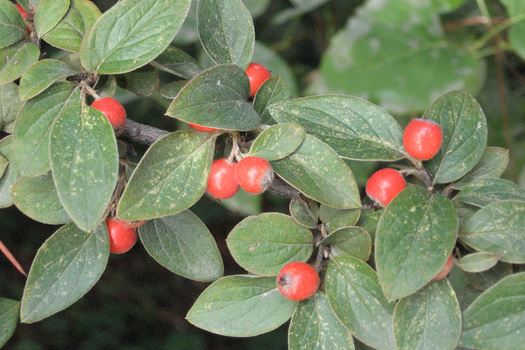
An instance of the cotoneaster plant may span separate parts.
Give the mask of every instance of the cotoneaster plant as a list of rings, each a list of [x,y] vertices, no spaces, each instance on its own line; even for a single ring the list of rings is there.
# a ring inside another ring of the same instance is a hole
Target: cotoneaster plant
[[[206,191],[212,196],[218,199],[227,199],[232,197],[239,191],[239,184],[235,177],[235,171],[236,163],[225,158],[214,161],[211,167]]]
[[[136,244],[138,236],[135,227],[129,223],[125,221],[114,218],[107,218],[106,223],[107,227],[109,236],[110,252],[116,254],[122,254],[128,251]]]
[[[368,180],[366,187],[366,193],[371,199],[382,207],[386,207],[406,186],[406,182],[403,176],[398,171],[389,168],[385,168],[374,173]]]
[[[201,126],[196,124],[188,123],[188,126],[196,130],[204,132],[214,132],[218,130],[218,129],[210,127]]]
[[[113,98],[109,97],[104,97],[98,99],[91,104],[91,108],[92,107],[102,112],[108,119],[113,128],[117,131],[123,130],[125,126],[127,117],[125,109],[120,102]]]
[[[271,72],[263,65],[258,63],[252,62],[254,63],[250,63],[246,69],[246,73],[249,79],[250,83],[250,92],[249,96],[254,97],[262,84],[271,77]]]
[[[274,173],[272,167],[268,161],[260,157],[246,157],[239,161],[235,168],[235,177],[241,188],[250,193],[254,194],[258,194],[262,193],[268,189],[272,183],[274,178]]]
[[[319,287],[320,281],[319,275],[315,268],[308,264],[303,262],[293,262],[286,265],[281,269],[277,278],[277,285],[281,293],[287,298],[293,301],[301,301],[309,298],[315,294]]]
[[[435,280],[440,280],[448,276],[452,269],[454,262],[454,258],[453,254],[451,254],[445,263],[443,267],[439,273],[435,276],[432,278]]]
[[[429,119],[413,119],[407,126],[404,131],[403,138],[403,144],[409,155],[419,160],[429,160],[435,156],[440,150],[443,140],[443,136],[441,128],[437,123]]]

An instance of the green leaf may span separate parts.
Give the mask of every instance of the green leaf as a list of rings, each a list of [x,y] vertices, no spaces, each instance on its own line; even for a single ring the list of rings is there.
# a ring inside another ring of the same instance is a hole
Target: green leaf
[[[0,157],[0,178],[2,177],[9,164],[9,161],[5,158],[1,156]]]
[[[38,5],[36,9],[34,20],[35,30],[38,37],[41,37],[55,27],[66,14],[70,6],[70,0],[41,0]]]
[[[455,293],[447,279],[432,282],[416,293],[408,297],[401,300],[396,307],[394,314],[394,328],[396,343],[399,350],[428,350],[432,349],[439,350],[455,349],[461,334],[461,312]]]
[[[280,76],[274,76],[265,81],[258,90],[254,98],[253,107],[257,113],[261,116],[261,123],[267,123],[272,119],[268,107],[273,104],[286,101],[290,99],[291,95],[290,91],[284,79]]]
[[[292,317],[289,329],[288,338],[289,350],[319,350],[323,349],[338,350],[353,350],[354,346],[351,334],[341,323],[334,314],[330,306],[327,298],[325,294],[321,292],[317,292],[314,296],[299,303]]]
[[[0,156],[1,156],[9,161],[7,168],[4,172],[3,176],[0,179],[0,208],[5,208],[10,206],[14,203],[11,197],[11,189],[14,184],[19,178],[20,176],[16,166],[15,165],[12,158],[12,142],[13,138],[11,135],[0,140]]]
[[[3,129],[5,132],[6,127],[14,122],[23,104],[19,97],[19,87],[14,83],[10,82],[5,84],[0,85],[0,129]]]
[[[177,81],[170,83],[166,84],[161,88],[160,93],[163,97],[170,99],[175,99],[179,93],[182,89],[188,82],[187,80],[183,80],[181,81]]]
[[[71,0],[70,7],[65,15],[55,27],[43,36],[43,39],[50,44],[61,49],[77,52],[80,50],[82,40],[86,33],[94,24],[101,15],[100,11],[95,4],[88,0]]]
[[[359,219],[355,225],[364,228],[371,236],[373,240],[374,239],[378,223],[382,214],[384,210],[383,209],[375,210],[368,210],[362,209]]]
[[[499,261],[499,256],[495,254],[483,252],[478,252],[463,256],[462,258],[458,260],[456,264],[464,271],[472,273],[482,272],[487,270],[493,267]]]
[[[24,37],[25,33],[25,25],[24,21],[16,8],[13,4],[6,0],[0,0],[0,48],[6,47],[16,43]]]
[[[249,79],[242,68],[230,64],[216,66],[204,71],[191,80],[179,93],[166,112],[167,115],[186,122],[204,126],[230,130],[252,130],[259,124],[259,117],[247,101],[249,90]]]
[[[343,227],[354,226],[357,222],[360,216],[361,209],[338,209],[330,207],[326,205],[322,204],[319,209],[319,217],[321,221],[325,224],[328,234],[338,229]]]
[[[281,294],[277,288],[275,277],[258,277],[237,275],[224,277],[210,285],[199,297],[186,316],[187,320],[194,325],[210,332],[222,335],[238,337],[244,337],[253,336],[268,332],[278,327],[288,320],[292,315],[297,303],[287,299]]]
[[[14,80],[20,77],[28,67],[38,60],[40,52],[36,45],[24,41],[0,50],[0,85]]]
[[[198,281],[213,281],[223,276],[224,270],[222,259],[214,239],[207,228],[201,220],[188,209],[177,214],[163,217],[148,221],[139,228],[140,238],[145,248],[152,257],[163,266],[175,273],[190,279]]]
[[[496,147],[487,147],[478,164],[462,178],[457,183],[453,184],[453,188],[461,190],[469,184],[477,180],[487,178],[497,178],[502,175],[509,161],[509,152],[507,149]]]
[[[355,97],[336,95],[322,95],[297,99],[271,105],[269,110],[273,118],[279,122],[296,122],[307,128],[309,134],[314,135],[328,144],[342,157],[360,160],[374,160],[393,161],[404,157],[404,150],[402,142],[403,131],[393,117],[385,111],[372,103]]]
[[[420,289],[439,273],[452,251],[456,241],[458,222],[456,211],[453,205],[445,196],[438,194],[432,195],[424,188],[417,186],[410,186],[398,194],[390,203],[384,212],[378,224],[376,235],[376,249],[375,254],[377,270],[382,287],[388,299],[392,301],[409,295]]]
[[[29,67],[24,73],[20,81],[20,99],[23,101],[27,100],[39,94],[50,86],[56,81],[68,77],[66,76],[76,75],[76,72],[71,69],[66,63],[56,60],[47,59],[45,60],[40,60]]]
[[[372,248],[372,241],[370,235],[362,227],[342,227],[342,228],[335,230],[321,242],[325,245],[330,246],[330,251],[333,256],[352,256],[364,261],[368,261]]]
[[[387,301],[379,284],[378,278],[374,270],[364,262],[354,257],[340,257],[330,260],[326,273],[325,282],[326,293],[332,310],[344,326],[359,340],[374,348],[382,350],[396,350],[394,339],[393,316],[395,304]]]
[[[519,55],[523,58],[525,58],[525,42],[524,44],[525,36],[525,7],[522,1],[516,0],[502,0],[501,2],[506,8],[510,18],[509,19],[513,24],[508,34],[508,37],[510,45],[516,52]]]
[[[253,55],[255,38],[255,32],[251,16],[241,0],[198,0],[197,5],[197,27],[200,39],[204,48],[211,58],[218,64],[222,64],[231,63],[236,64],[242,68],[246,68],[251,61]]]
[[[479,207],[483,207],[491,203],[507,200],[525,201],[525,190],[507,180],[486,178],[484,179],[480,179],[471,183],[459,192],[454,199],[454,201],[458,201]]]
[[[289,210],[291,215],[297,223],[308,228],[315,229],[318,225],[318,217],[319,207],[317,202],[309,200],[297,199],[291,199],[289,206]]]
[[[9,339],[13,334],[16,327],[19,315],[20,302],[18,301],[4,298],[0,298],[0,347],[2,347]]]
[[[84,232],[72,223],[62,227],[51,236],[39,249],[32,265],[23,293],[20,316],[22,323],[34,323],[52,315],[66,308],[75,302],[91,289],[101,276],[105,269],[109,255],[109,237],[105,223],[99,225],[95,231],[91,233]]]
[[[204,70],[195,59],[180,49],[170,45],[166,49],[166,50],[157,57],[151,64],[158,69],[175,75],[185,79],[191,79],[202,72]]]
[[[433,176],[435,183],[447,183],[457,180],[469,172],[480,160],[484,153],[487,140],[487,126],[484,114],[478,102],[466,92],[453,91],[442,96],[431,105],[425,112],[424,117],[434,120],[441,126],[443,134],[443,142],[438,154],[427,163],[427,168]]]
[[[159,85],[159,77],[156,70],[153,66],[148,64],[133,71],[120,75],[116,75],[116,81],[118,86],[135,94],[141,97],[147,97],[151,95],[158,89]]]
[[[59,83],[52,86],[41,94],[27,102],[21,110],[18,116],[13,133],[13,158],[22,176],[37,176],[45,173],[50,170],[49,151],[49,136],[54,125],[59,116],[61,115],[72,106],[79,103],[81,99],[81,92],[73,84],[67,83]]]
[[[484,207],[474,214],[465,224],[460,233],[459,238],[462,242],[472,247],[477,250],[500,255],[500,260],[504,262],[520,264],[525,263],[525,202],[509,200],[490,204]]]
[[[132,175],[119,203],[117,214],[120,218],[130,221],[135,220],[149,219],[178,213],[188,208],[201,198],[206,188],[214,150],[215,135],[211,133],[204,133],[189,131],[182,131],[169,134],[156,142],[150,147],[143,157]]]
[[[274,171],[287,182],[309,197],[319,202],[336,208],[347,209],[357,208],[361,207],[359,192],[358,188],[351,170],[339,157],[333,149],[323,142],[313,136],[307,135],[301,145],[294,153],[283,159],[271,162]],[[330,168],[330,173],[325,170]]]
[[[101,16],[85,36],[80,47],[80,52],[83,66],[90,72],[96,71],[101,74],[119,74],[131,71],[146,64],[163,52],[175,36],[188,12],[191,0],[124,0],[119,2]]]
[[[306,135],[305,128],[298,124],[294,123],[284,123],[282,124],[274,125],[263,131],[254,141],[250,150],[249,155],[263,158],[269,161],[273,161],[281,159],[287,156],[296,150],[302,143]]]
[[[469,283],[478,289],[485,290],[489,288],[503,278],[513,273],[513,269],[512,265],[499,261],[496,265],[490,269],[479,273],[470,273],[463,271],[463,273],[468,282]]]
[[[102,219],[113,193],[117,181],[118,165],[118,151],[113,129],[105,115],[94,108],[84,105],[76,104],[57,117],[50,135],[50,161],[53,177],[60,200],[67,213],[80,229],[87,231],[95,229]]]
[[[104,75],[100,76],[94,88],[101,97],[113,97],[116,92],[117,86],[115,75]]]
[[[266,213],[256,216],[250,216],[239,223],[230,233],[227,238],[227,244],[231,254],[237,263],[248,271],[262,276],[277,276],[282,267],[291,262],[298,261],[306,262],[312,254],[314,241],[312,234],[309,230],[295,222],[290,216],[276,213]]]
[[[40,222],[52,225],[65,224],[71,220],[60,202],[51,173],[47,173],[38,177],[21,177],[14,185],[11,192],[14,203],[21,212],[33,219]]]
[[[460,341],[460,345],[471,348],[476,348],[510,350],[518,350],[523,348],[523,333],[525,329],[525,272],[506,277],[479,296],[465,311],[463,315],[463,330]]]

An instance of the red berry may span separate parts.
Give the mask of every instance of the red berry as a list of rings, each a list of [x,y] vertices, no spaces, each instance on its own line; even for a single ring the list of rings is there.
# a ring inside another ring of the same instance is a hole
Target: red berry
[[[441,127],[436,123],[429,119],[413,119],[407,126],[404,131],[403,139],[403,143],[406,151],[413,157],[420,160],[429,160],[437,154],[442,144],[443,138]]]
[[[29,15],[25,9],[19,4],[15,4],[16,7],[24,20],[27,19],[27,18]]]
[[[304,300],[314,295],[318,288],[320,283],[320,279],[317,271],[309,264],[302,262],[293,262],[284,266],[281,270],[277,278],[277,285],[280,292],[287,298],[294,301],[299,301]]]
[[[454,258],[453,259],[453,254],[451,254],[445,263],[443,267],[439,273],[432,279],[437,280],[439,280],[445,278],[450,272],[453,266]]]
[[[382,207],[386,207],[396,195],[406,187],[406,183],[404,178],[400,173],[393,169],[385,168],[374,173],[369,179],[366,185],[366,192],[368,196]]]
[[[250,97],[254,97],[256,93],[260,87],[267,79],[271,77],[271,72],[264,66],[260,64],[256,63],[250,63],[246,69],[246,73],[249,79],[250,83]]]
[[[215,128],[202,126],[194,124],[188,123],[188,127],[189,126],[194,129],[199,131],[208,132],[213,132],[219,130]]]
[[[272,184],[274,177],[274,173],[272,167],[268,161],[259,157],[246,157],[239,162],[235,168],[235,176],[240,186],[246,191],[253,194],[259,194],[265,191]]]
[[[210,174],[207,187],[207,192],[214,197],[218,199],[225,199],[230,198],[236,194],[239,189],[239,185],[235,177],[235,171],[236,163],[229,163],[227,159],[220,159],[213,162],[210,170]]]
[[[135,228],[131,227],[129,223],[125,221],[119,220],[115,218],[106,218],[106,223],[109,235],[110,247],[110,253],[120,254],[124,253],[131,249],[135,244],[137,240],[137,234]]]
[[[114,129],[122,129],[125,127],[126,119],[126,111],[122,105],[116,100],[112,98],[108,97],[104,97],[99,99],[92,103],[91,107],[93,107],[105,114]]]

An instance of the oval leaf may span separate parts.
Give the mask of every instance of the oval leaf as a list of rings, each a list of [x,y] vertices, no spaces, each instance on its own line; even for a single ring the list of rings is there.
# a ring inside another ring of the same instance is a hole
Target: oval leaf
[[[0,0],[0,48],[6,47],[16,43],[24,37],[25,33],[25,24],[20,14],[16,8],[13,4],[6,0]]]
[[[318,215],[319,207],[317,202],[309,200],[305,201],[302,199],[291,199],[289,206],[289,210],[291,215],[294,219],[297,222],[301,225],[312,229],[317,228],[318,224]]]
[[[499,261],[499,256],[495,254],[483,252],[478,252],[463,256],[462,258],[457,261],[457,264],[463,271],[473,273],[482,272],[487,270],[493,267]]]
[[[352,256],[364,261],[368,261],[372,247],[372,241],[370,235],[362,227],[344,227],[336,230],[326,237],[322,242],[325,245],[330,246],[330,251],[333,256]]]
[[[133,71],[120,75],[116,75],[116,81],[118,86],[135,94],[141,97],[146,97],[151,95],[158,89],[159,85],[159,77],[156,70],[153,66],[148,64]]]
[[[381,217],[376,232],[376,266],[383,290],[389,300],[393,300],[405,297],[417,291],[430,281],[441,269],[450,255],[455,244],[458,228],[458,221],[456,211],[452,203],[442,195],[432,195],[424,188],[417,186],[411,186],[399,193],[390,203]]]
[[[66,308],[78,300],[93,287],[104,271],[109,255],[109,238],[106,225],[101,223],[93,233],[88,233],[81,230],[72,223],[57,230],[39,249],[32,265],[22,297],[20,317],[22,322],[27,323],[37,322]]]
[[[214,149],[215,134],[211,133],[204,133],[189,131],[171,133],[155,142],[147,151],[133,173],[119,203],[117,216],[127,221],[149,219],[178,213],[194,204],[203,194],[207,185]]]
[[[33,97],[39,94],[58,80],[71,75],[76,75],[76,72],[71,69],[66,63],[56,60],[47,59],[45,60],[41,60],[30,66],[24,73],[20,81],[20,91],[19,89],[20,99],[23,101]]]
[[[35,30],[38,37],[41,37],[55,27],[65,15],[69,8],[70,4],[70,0],[41,0],[37,6],[34,19]]]
[[[485,151],[480,160],[473,169],[457,182],[458,183],[453,184],[453,188],[461,190],[469,184],[477,180],[485,178],[497,178],[501,176],[506,168],[509,161],[509,150],[497,147],[486,147]]]
[[[13,138],[11,135],[0,140],[0,156],[1,156],[9,161],[9,163],[4,173],[0,179],[0,208],[5,208],[11,206],[13,202],[11,195],[11,191],[12,187],[15,183],[20,177],[19,173],[15,164],[12,157],[12,142]]]
[[[338,209],[330,207],[326,205],[322,204],[319,209],[319,219],[325,224],[328,234],[338,229],[343,227],[354,226],[357,222],[359,218],[361,213],[361,209]]]
[[[0,348],[7,342],[14,332],[18,321],[19,314],[20,302],[13,300],[4,298],[0,298]]]
[[[202,72],[204,70],[195,59],[180,49],[170,45],[166,49],[166,50],[157,57],[152,63],[152,65],[159,69],[178,76],[185,79],[191,79]]]
[[[253,102],[253,107],[257,113],[261,116],[261,123],[268,123],[271,119],[271,115],[268,109],[269,106],[276,103],[283,102],[290,99],[291,93],[284,79],[280,76],[276,76],[268,79],[258,89]]]
[[[214,333],[228,336],[243,337],[253,336],[271,331],[286,322],[292,315],[297,303],[284,297],[277,288],[275,277],[258,277],[237,275],[224,277],[210,285],[199,297],[186,316],[188,321],[198,327]]]
[[[227,244],[230,251],[237,263],[248,271],[262,276],[277,276],[282,267],[291,262],[298,261],[306,262],[311,256],[313,249],[313,237],[310,231],[297,223],[289,216],[276,213],[265,213],[260,215],[248,217],[239,223],[228,235]]]
[[[23,104],[19,97],[19,87],[14,83],[10,82],[5,84],[0,85],[0,129],[6,131],[7,127],[11,125],[15,120]]]
[[[296,150],[301,144],[306,136],[306,132],[305,128],[298,124],[294,123],[285,123],[281,124],[275,125],[263,131],[254,141],[251,147],[249,155],[263,158],[269,161],[273,161],[281,159],[287,156]]]
[[[394,314],[394,328],[396,343],[399,350],[442,350],[455,350],[461,334],[461,312],[455,293],[447,279],[432,282],[416,293],[408,297],[401,300],[396,307]]]
[[[146,64],[163,52],[175,36],[188,12],[191,0],[124,0],[119,2],[101,16],[85,36],[80,47],[80,53],[83,65],[87,70],[92,72],[96,71],[102,74],[119,74],[131,71]]]
[[[507,180],[486,178],[475,181],[462,189],[453,200],[458,201],[479,207],[483,207],[491,203],[508,200],[512,200],[525,201],[525,190],[513,183]]]
[[[40,53],[37,45],[23,41],[0,50],[0,85],[14,80],[20,77],[24,73],[26,69],[38,60]]]
[[[151,220],[139,228],[140,238],[145,248],[154,259],[172,272],[196,281],[213,281],[223,276],[224,269],[222,259],[215,241],[202,221],[190,211],[186,210],[180,213]]]
[[[94,108],[79,104],[73,106],[57,117],[55,124],[50,135],[50,161],[53,177],[60,200],[67,213],[80,229],[87,231],[94,230],[102,219],[113,193],[117,180],[118,164],[118,151],[113,129],[106,116]]]
[[[358,188],[352,172],[343,160],[341,160],[335,151],[326,144],[313,136],[307,135],[301,145],[294,153],[283,159],[271,163],[275,172],[287,182],[310,198],[333,207],[345,209],[359,208],[361,205]],[[326,169],[330,169],[329,173]]]

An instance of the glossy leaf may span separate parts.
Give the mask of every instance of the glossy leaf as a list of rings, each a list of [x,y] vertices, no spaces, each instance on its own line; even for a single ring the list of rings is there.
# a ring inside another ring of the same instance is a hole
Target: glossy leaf
[[[447,279],[432,282],[416,293],[408,297],[401,300],[396,307],[394,314],[394,329],[396,342],[398,350],[428,350],[432,349],[439,350],[455,350],[461,333],[461,312],[455,293]]]
[[[24,73],[27,68],[38,60],[40,53],[37,45],[23,41],[0,50],[0,85],[14,80],[20,77]]]
[[[313,136],[307,135],[301,145],[294,153],[283,159],[271,162],[274,171],[287,182],[309,197],[321,203],[338,208],[345,209],[359,208],[361,206],[358,188],[351,170],[339,157],[333,149],[323,142]],[[325,170],[330,168],[330,173]]]
[[[343,227],[354,226],[357,222],[360,216],[361,210],[359,209],[338,209],[330,207],[326,205],[322,204],[319,210],[319,216],[320,220],[324,223],[328,232],[330,233],[338,229]]]
[[[525,329],[525,273],[518,273],[503,279],[482,294],[464,311],[463,318],[463,330],[460,341],[460,345],[471,348],[518,350],[523,348],[523,339],[522,334]]]
[[[513,274],[513,268],[511,264],[504,263],[504,262],[499,261],[496,265],[488,270],[477,273],[470,273],[463,271],[465,277],[469,283],[478,289],[485,290],[489,288],[500,280],[509,275]]]
[[[417,186],[411,186],[399,193],[390,203],[381,217],[376,232],[376,247],[375,254],[377,270],[382,287],[388,299],[393,300],[405,297],[417,291],[430,281],[438,274],[453,250],[456,240],[458,225],[456,210],[450,201],[442,195],[432,195],[424,188]]]
[[[95,229],[102,219],[113,193],[117,180],[118,164],[118,152],[113,129],[105,115],[94,108],[85,105],[75,104],[57,117],[50,135],[50,160],[51,168],[58,195],[63,206],[70,217],[81,230],[89,231]]]
[[[378,160],[391,161],[399,159],[405,155],[402,143],[402,137],[403,131],[393,117],[385,111],[372,103],[355,97],[338,95],[321,95],[291,100],[286,102],[270,105],[269,110],[273,118],[279,122],[296,122],[306,127],[308,133],[317,137],[332,147],[340,156],[351,159],[364,160]]]
[[[487,147],[480,160],[476,166],[457,182],[452,186],[456,189],[460,189],[477,180],[485,178],[497,178],[502,175],[509,161],[509,152],[507,149],[496,147]]]
[[[204,48],[211,58],[218,64],[222,64],[231,63],[236,64],[242,68],[246,68],[251,61],[254,49],[255,33],[251,16],[241,0],[199,0],[197,3],[197,27],[200,39]]]
[[[334,231],[321,242],[325,245],[330,246],[330,251],[333,256],[352,256],[364,261],[368,261],[372,248],[372,241],[370,235],[362,227],[343,227]]]
[[[306,135],[305,128],[298,124],[294,123],[284,123],[282,124],[274,125],[262,132],[254,141],[250,150],[249,155],[263,158],[269,161],[273,161],[281,159],[287,156],[296,150],[302,143]]]
[[[76,75],[76,72],[71,69],[66,63],[56,60],[47,59],[45,60],[40,60],[29,67],[24,73],[20,81],[20,97],[22,101],[29,99],[39,94],[50,86],[56,81],[68,77],[66,76]]]
[[[139,228],[140,238],[145,248],[154,259],[172,272],[193,280],[202,281],[213,281],[223,276],[224,269],[222,259],[216,243],[209,231],[202,221],[190,211],[186,210],[174,215],[161,217],[147,222]]]
[[[457,180],[469,172],[480,160],[484,153],[487,140],[487,126],[485,116],[478,102],[466,92],[453,91],[442,96],[431,105],[425,112],[424,117],[434,120],[441,126],[443,134],[443,142],[438,154],[427,163],[427,168],[433,176],[435,183],[447,183]]]
[[[271,331],[286,322],[292,315],[297,303],[285,298],[277,289],[275,277],[260,277],[238,275],[224,277],[210,285],[199,297],[187,314],[186,319],[194,325],[210,332],[227,336],[244,337],[253,336]]]
[[[248,271],[262,276],[277,276],[282,267],[291,262],[298,261],[306,262],[311,256],[313,249],[313,237],[310,231],[297,223],[289,216],[276,213],[266,213],[256,216],[250,216],[239,223],[230,233],[227,238],[227,242],[230,252],[237,263]]]
[[[323,349],[338,350],[354,350],[354,345],[351,334],[341,323],[334,314],[330,306],[327,298],[325,294],[321,292],[317,292],[314,296],[299,303],[292,317],[288,334],[288,342],[290,350],[319,350]]]
[[[0,48],[6,47],[16,43],[24,37],[25,33],[25,25],[24,21],[16,8],[13,4],[6,0],[0,0]]]
[[[257,91],[253,103],[253,107],[260,116],[261,118],[261,123],[266,123],[271,120],[271,115],[268,108],[271,105],[276,103],[283,102],[290,99],[291,95],[290,91],[284,79],[280,76],[275,76],[266,80]]]
[[[13,334],[17,324],[19,315],[20,302],[18,301],[4,298],[0,298],[0,347],[2,347],[9,339]]]
[[[507,180],[499,179],[485,178],[473,182],[461,190],[454,199],[454,201],[458,201],[479,207],[483,207],[491,203],[507,200],[525,201],[525,190],[513,183]]]
[[[70,4],[70,0],[41,0],[37,6],[36,11],[34,18],[35,31],[38,37],[41,37],[55,27],[65,15],[69,8]]]
[[[353,257],[339,257],[330,260],[326,273],[325,282],[325,289],[332,309],[339,320],[359,340],[376,349],[385,349],[392,350],[396,349],[394,338],[393,317],[395,304],[387,301],[379,284],[378,278],[374,270],[363,261]]]
[[[178,76],[185,79],[191,79],[202,72],[204,70],[195,59],[177,47],[169,45],[166,50],[157,57],[152,63],[153,66],[161,70]]]
[[[249,80],[243,69],[233,65],[219,65],[206,70],[191,80],[179,93],[168,109],[166,115],[194,124],[222,129],[235,130],[252,130],[259,124],[259,117],[247,101],[249,90]]]
[[[189,9],[191,0],[124,0],[119,2],[102,15],[87,33],[82,41],[80,52],[83,66],[90,72],[96,71],[101,74],[119,74],[131,71],[144,65],[152,60],[165,50],[179,29]]]
[[[135,94],[141,97],[146,97],[151,95],[158,89],[159,85],[159,77],[155,68],[151,65],[146,65],[131,72],[116,76],[116,81],[118,86]]]
[[[457,265],[464,271],[472,273],[482,272],[487,270],[493,267],[499,261],[499,256],[495,254],[483,252],[478,252],[463,256],[462,258],[457,261]]]
[[[188,208],[201,198],[206,188],[214,150],[215,135],[211,133],[201,133],[189,131],[183,131],[169,134],[156,142],[151,146],[143,157],[132,175],[119,203],[117,214],[120,218],[130,221],[135,220],[149,219],[178,213]]]
[[[49,136],[57,118],[61,115],[73,105],[79,103],[81,98],[81,92],[73,84],[67,83],[60,83],[52,86],[48,89],[38,96],[28,101],[20,111],[13,133],[13,158],[22,176],[37,176],[45,173],[50,170],[49,151]]]
[[[0,85],[0,129],[3,129],[5,132],[6,127],[14,122],[23,104],[19,97],[19,87],[14,83],[10,82],[5,84]]]
[[[291,199],[289,206],[289,210],[291,215],[297,223],[308,228],[312,229],[317,228],[318,224],[318,218],[319,206],[316,201],[297,199]]]
[[[465,224],[460,233],[459,238],[461,241],[477,250],[500,255],[500,260],[504,262],[515,263],[525,263],[525,202],[509,200],[490,204],[484,207],[474,214]]]
[[[20,177],[18,170],[13,161],[12,152],[12,142],[13,138],[11,135],[0,140],[0,156],[1,156],[9,161],[9,163],[4,173],[0,179],[0,208],[5,208],[10,206],[14,203],[11,197],[11,189],[14,184]]]

